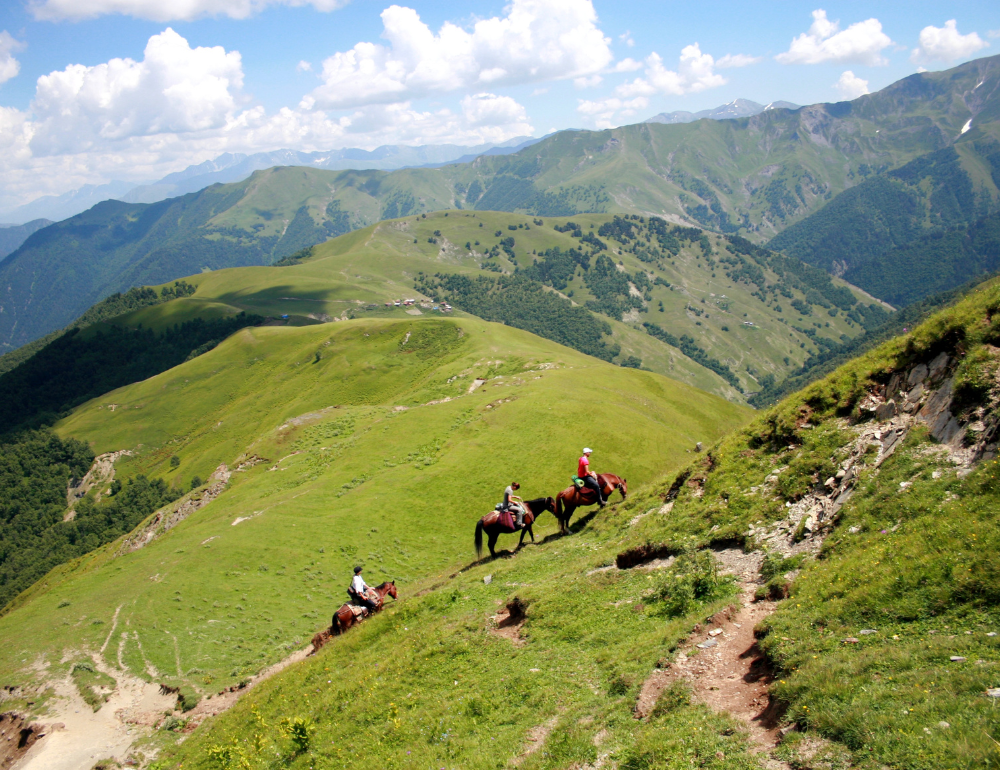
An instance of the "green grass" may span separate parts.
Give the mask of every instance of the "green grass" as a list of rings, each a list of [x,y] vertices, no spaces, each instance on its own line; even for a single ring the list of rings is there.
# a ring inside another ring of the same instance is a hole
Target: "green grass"
[[[261,327],[238,333],[214,350],[156,377],[115,391],[82,406],[56,430],[90,441],[98,452],[131,447],[136,454],[117,463],[119,479],[142,473],[184,487],[194,474],[206,479],[221,462],[235,469],[247,455],[267,459],[246,472],[235,472],[228,492],[159,540],[136,552],[113,559],[114,544],[57,569],[20,598],[0,622],[5,641],[0,666],[5,682],[30,678],[22,659],[57,655],[66,647],[98,649],[113,630],[112,616],[121,607],[117,628],[130,627],[122,655],[132,672],[145,677],[147,660],[165,680],[208,694],[280,660],[328,622],[328,615],[342,600],[352,565],[364,562],[369,582],[395,578],[404,591],[472,557],[473,525],[515,476],[529,496],[550,495],[568,485],[578,452],[586,442],[599,450],[594,460],[638,484],[682,463],[696,441],[710,442],[748,417],[746,409],[659,376],[605,364],[514,329],[467,319],[372,319],[309,327]],[[492,378],[470,395],[465,394],[476,376]],[[540,523],[540,537],[556,529],[552,518]]]
[[[737,726],[688,702],[682,689],[669,691],[648,723],[636,723],[631,715],[640,682],[702,619],[729,603],[732,589],[698,565],[710,544],[747,539],[750,526],[768,525],[785,517],[785,503],[797,499],[840,458],[852,435],[838,416],[851,414],[861,396],[894,370],[958,345],[972,357],[998,334],[997,323],[983,323],[1000,305],[1000,283],[993,282],[909,334],[872,351],[730,434],[682,473],[636,488],[628,500],[582,524],[570,538],[552,539],[511,559],[474,564],[422,583],[430,592],[406,593],[387,612],[328,645],[321,654],[256,688],[233,709],[163,755],[163,767],[265,767],[277,762],[295,767],[503,767],[525,749],[530,731],[548,723],[554,728],[539,750],[524,758],[522,767],[561,767],[593,763],[597,757],[631,768],[758,766]],[[993,558],[1000,543],[1000,462],[990,461],[962,479],[919,428],[879,470],[863,463],[858,490],[842,511],[819,559],[768,560],[765,577],[801,567],[788,597],[761,629],[763,648],[779,671],[774,692],[803,731],[779,750],[794,766],[942,768],[994,766],[999,718],[984,690],[1000,685],[999,627],[1000,578]],[[665,573],[607,569],[622,550],[646,543],[663,544],[685,554]],[[528,606],[521,647],[491,635],[489,618],[516,595]],[[294,716],[311,730],[308,748],[295,750],[275,725]],[[677,496],[669,516],[658,513],[670,489]],[[774,487],[760,487],[765,476],[786,465]]]
[[[91,661],[85,660],[74,663],[70,669],[72,681],[85,702],[96,712],[105,704],[115,690],[117,683],[114,678],[96,669]]]

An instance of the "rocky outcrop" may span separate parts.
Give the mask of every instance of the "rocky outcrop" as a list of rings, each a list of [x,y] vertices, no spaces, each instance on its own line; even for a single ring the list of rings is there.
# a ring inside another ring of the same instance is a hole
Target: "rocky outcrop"
[[[224,492],[227,487],[231,474],[226,464],[221,464],[211,476],[209,486],[195,491],[159,510],[144,524],[134,531],[123,541],[116,554],[121,555],[138,550],[142,548],[177,525],[193,513],[205,506]]]

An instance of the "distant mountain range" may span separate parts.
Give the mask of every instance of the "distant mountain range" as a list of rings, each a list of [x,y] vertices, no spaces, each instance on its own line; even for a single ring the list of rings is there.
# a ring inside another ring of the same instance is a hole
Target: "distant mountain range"
[[[880,273],[871,262],[883,247],[898,248],[928,232],[923,223],[942,228],[965,227],[1000,210],[1000,55],[969,62],[947,71],[916,74],[852,101],[764,111],[748,118],[668,125],[649,122],[601,131],[561,131],[512,154],[479,155],[472,162],[397,170],[335,171],[309,166],[286,166],[253,172],[250,178],[150,204],[107,201],[78,216],[37,231],[0,265],[0,350],[10,350],[64,326],[106,295],[142,284],[154,285],[206,270],[271,263],[298,250],[378,221],[455,209],[520,212],[536,217],[569,217],[582,213],[633,213],[764,242],[820,211],[771,245],[840,275],[895,305],[967,279],[968,267],[958,264],[945,277],[924,254],[898,253],[898,264],[920,266],[921,281],[902,286],[907,270]],[[995,262],[992,222],[972,229],[963,250],[978,256],[975,272]],[[837,212],[860,211],[871,214],[871,221]]]
[[[86,185],[76,190],[56,196],[43,196],[29,203],[0,214],[0,220],[19,223],[41,218],[60,221],[87,210],[99,202],[110,199],[133,203],[152,203],[200,190],[212,184],[243,181],[255,171],[278,166],[300,166],[331,170],[363,169],[392,170],[410,167],[430,167],[470,161],[479,156],[510,154],[541,140],[530,137],[517,137],[505,142],[468,146],[448,144],[416,146],[386,145],[370,151],[354,148],[317,152],[302,152],[285,149],[252,154],[226,153],[216,158],[170,174],[155,182],[139,184],[115,181],[102,185]]]
[[[37,219],[24,224],[16,225],[0,224],[0,262],[14,251],[33,233],[53,223],[50,219]]]
[[[650,123],[677,124],[694,122],[701,119],[722,120],[729,120],[755,116],[766,111],[776,109],[785,109],[794,110],[799,109],[800,105],[785,101],[777,101],[764,105],[746,99],[738,98],[731,102],[712,109],[703,110],[695,113],[684,111],[677,111],[666,113],[661,113],[649,118],[643,122]]]

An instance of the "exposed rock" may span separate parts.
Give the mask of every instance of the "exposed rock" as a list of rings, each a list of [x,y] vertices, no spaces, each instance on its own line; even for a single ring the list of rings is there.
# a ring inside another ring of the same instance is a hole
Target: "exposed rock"
[[[927,377],[929,371],[927,365],[923,364],[919,364],[912,369],[907,379],[907,383],[911,388],[924,381]]]
[[[894,417],[897,413],[897,407],[894,400],[889,400],[889,401],[878,406],[875,410],[875,419],[880,422],[884,422]]]

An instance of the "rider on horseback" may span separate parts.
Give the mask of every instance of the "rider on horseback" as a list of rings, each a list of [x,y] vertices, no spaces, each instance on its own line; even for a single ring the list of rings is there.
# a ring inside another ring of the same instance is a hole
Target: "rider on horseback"
[[[606,504],[599,481],[598,482],[597,474],[590,470],[589,465],[589,457],[593,450],[589,447],[585,447],[583,453],[578,462],[577,477],[581,479],[585,486],[595,491],[597,495],[599,505],[602,509]]]
[[[352,595],[357,603],[365,607],[370,611],[373,612],[378,610],[378,606],[375,602],[368,598],[367,592],[369,587],[361,576],[362,568],[360,565],[354,568],[354,576],[352,580],[351,587],[348,593]]]
[[[514,494],[515,491],[520,489],[520,484],[515,481],[505,488],[502,506],[502,510],[509,511],[516,514],[516,528],[520,530],[523,526],[524,513],[523,500]]]

